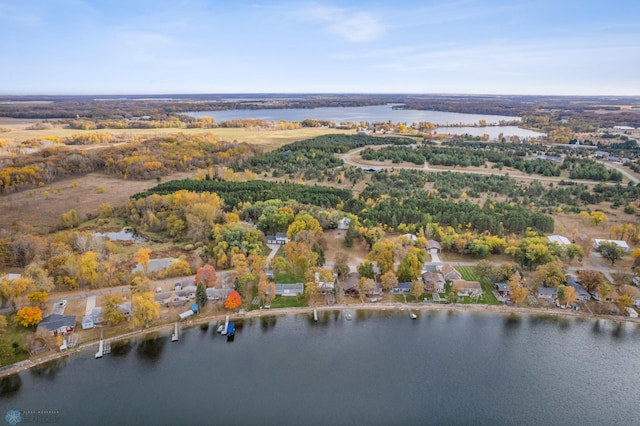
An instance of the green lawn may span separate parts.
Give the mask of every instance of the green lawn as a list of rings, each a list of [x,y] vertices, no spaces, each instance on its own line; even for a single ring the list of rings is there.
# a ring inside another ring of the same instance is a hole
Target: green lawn
[[[307,307],[308,305],[307,297],[303,295],[298,297],[286,296],[276,296],[274,300],[271,303],[271,308],[274,309],[278,308],[301,307]]]
[[[480,283],[484,293],[484,303],[491,305],[499,305],[501,304],[497,299],[493,293],[494,288],[491,282],[487,279],[478,277],[472,267],[468,266],[457,266],[456,268],[461,274],[463,278],[468,281],[476,281]]]

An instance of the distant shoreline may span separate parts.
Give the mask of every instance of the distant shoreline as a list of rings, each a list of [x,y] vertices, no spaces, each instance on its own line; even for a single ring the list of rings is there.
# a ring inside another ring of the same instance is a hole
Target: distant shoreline
[[[515,314],[528,315],[570,317],[618,322],[628,322],[640,324],[640,318],[633,318],[622,316],[613,317],[608,315],[591,314],[580,311],[519,307],[509,307],[502,305],[474,305],[452,304],[447,305],[431,304],[415,304],[393,303],[369,304],[362,304],[322,306],[315,307],[319,312],[328,311],[433,311],[470,312],[478,313],[483,312],[495,314]],[[57,359],[61,359],[98,346],[98,341],[93,341],[62,352],[55,352],[34,360],[28,360],[5,366],[0,368],[0,378],[15,374]],[[267,316],[277,316],[293,314],[312,314],[314,307],[267,309],[250,311],[243,314],[234,313],[228,314],[230,319],[257,318]],[[170,331],[173,327],[173,322],[139,330],[108,338],[103,340],[110,342],[116,342],[161,331]],[[218,314],[181,322],[183,327],[191,328],[215,320],[219,321],[225,319],[227,314]]]

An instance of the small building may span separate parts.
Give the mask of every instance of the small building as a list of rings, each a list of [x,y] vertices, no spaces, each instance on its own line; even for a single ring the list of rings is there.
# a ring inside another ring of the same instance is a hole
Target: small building
[[[334,293],[335,291],[335,277],[334,275],[334,280],[330,281],[320,281],[320,273],[316,271],[315,276],[315,283],[317,284],[319,291],[323,294],[327,294]]]
[[[285,232],[277,232],[275,236],[276,240],[276,244],[280,244],[282,245],[287,243],[290,242],[289,237],[288,239]]]
[[[547,287],[541,286],[538,288],[537,297],[540,298],[548,299],[552,300],[556,298],[557,298],[557,289],[554,287]]]
[[[392,289],[392,293],[397,294],[407,294],[411,293],[412,282],[402,282],[402,283],[398,283],[397,286]]]
[[[186,311],[179,314],[179,318],[180,320],[184,320],[189,317],[193,315],[195,315],[194,314],[193,310],[190,309]]]
[[[442,267],[442,272],[444,276],[447,281],[461,280],[462,279],[462,275],[454,268],[449,264],[444,264]]]
[[[277,244],[276,236],[274,235],[266,235],[266,238],[267,244]]]
[[[550,161],[559,164],[563,163],[564,159],[563,158],[558,156],[544,155],[537,155],[532,159],[537,159]]]
[[[508,283],[506,281],[502,281],[500,282],[494,283],[495,288],[499,295],[503,297],[509,295]]]
[[[76,316],[66,316],[53,314],[44,318],[39,324],[37,328],[39,332],[43,331],[51,335],[64,334],[73,332],[75,328]]]
[[[210,301],[225,300],[230,292],[231,292],[231,289],[227,288],[206,288],[205,291],[206,291],[207,299],[208,300]]]
[[[351,222],[351,218],[347,217],[344,217],[337,221],[337,229],[341,230],[345,230],[349,229]]]
[[[555,243],[561,246],[567,245],[571,244],[571,241],[567,238],[563,236],[559,235],[551,235],[547,237],[549,243]]]
[[[593,240],[594,244],[594,249],[598,249],[599,245],[603,243],[611,243],[616,245],[621,248],[624,252],[628,252],[629,251],[629,247],[626,241],[620,240],[613,240],[599,239],[595,239]]]
[[[440,243],[434,240],[428,240],[426,250],[431,254],[433,249],[435,252],[436,253],[441,253],[442,250],[441,247]]]
[[[303,283],[297,283],[295,284],[275,284],[276,290],[275,294],[278,296],[298,296],[304,294],[304,287]]]
[[[400,236],[415,243],[417,240],[418,239],[416,235],[415,234],[407,233]]]
[[[576,282],[568,282],[567,281],[566,286],[570,286],[574,288],[577,296],[577,300],[582,301],[587,301],[591,300],[591,295],[588,293],[584,287]]]

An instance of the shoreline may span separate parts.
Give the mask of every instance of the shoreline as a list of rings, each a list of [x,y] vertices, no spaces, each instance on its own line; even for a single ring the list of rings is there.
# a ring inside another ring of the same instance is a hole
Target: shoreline
[[[242,314],[234,313],[205,316],[182,323],[186,327],[191,328],[207,322],[224,320],[227,315],[232,319],[251,318],[257,318],[265,316],[278,316],[283,315],[312,313],[315,307],[319,312],[324,311],[366,310],[373,311],[426,311],[483,312],[497,314],[541,315],[571,317],[577,318],[618,322],[626,322],[640,324],[640,318],[632,318],[623,316],[615,317],[608,315],[592,314],[579,311],[522,307],[509,307],[502,305],[427,304],[408,304],[397,303],[368,304],[364,303],[345,305],[317,306],[255,310]],[[55,352],[34,360],[29,359],[21,362],[0,367],[0,378],[16,374],[51,361],[67,357],[99,345],[99,341],[92,341],[62,352]],[[175,322],[171,322],[143,329],[104,339],[105,342],[116,342],[157,332],[172,330]]]

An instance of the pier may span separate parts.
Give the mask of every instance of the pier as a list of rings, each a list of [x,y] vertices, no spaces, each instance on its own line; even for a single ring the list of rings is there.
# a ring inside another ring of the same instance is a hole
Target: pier
[[[171,337],[172,342],[175,342],[179,340],[179,331],[178,324],[177,321],[174,325],[174,332]]]
[[[111,353],[110,352],[110,343],[109,341],[105,341],[103,338],[102,331],[99,343],[98,350],[95,355],[95,359],[98,359],[103,357],[103,355]]]
[[[221,333],[221,334],[226,336],[229,325],[229,316],[227,315],[225,319],[225,322],[224,327]]]
[[[314,307],[313,312],[313,317],[315,322],[319,321],[318,320],[318,314],[317,309],[318,308]]]

